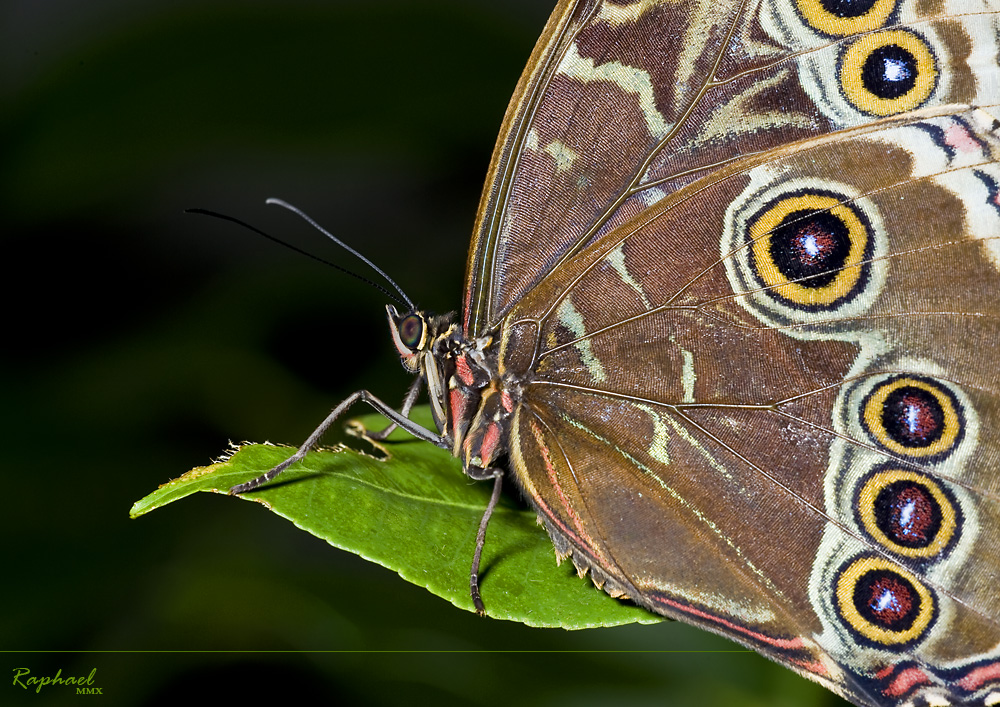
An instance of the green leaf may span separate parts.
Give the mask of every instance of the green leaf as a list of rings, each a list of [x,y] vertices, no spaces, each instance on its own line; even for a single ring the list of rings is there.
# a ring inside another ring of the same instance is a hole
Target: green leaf
[[[384,443],[374,446],[370,455],[344,446],[313,452],[265,487],[239,497],[258,502],[308,532],[336,546],[396,571],[404,578],[470,612],[469,574],[479,522],[489,499],[492,484],[473,482],[463,474],[460,462],[449,453],[398,430]],[[480,575],[480,587],[488,615],[540,627],[586,628],[661,621],[660,617],[631,604],[614,599],[576,575],[569,561],[558,567],[551,542],[531,511],[504,497],[490,519]],[[137,502],[130,511],[133,518],[199,491],[221,493],[270,469],[295,452],[289,447],[255,444],[241,447],[228,459],[209,466],[196,468]],[[356,429],[381,429],[386,424],[382,416],[369,416],[354,424]],[[431,424],[427,408],[414,411],[413,418],[423,424]]]

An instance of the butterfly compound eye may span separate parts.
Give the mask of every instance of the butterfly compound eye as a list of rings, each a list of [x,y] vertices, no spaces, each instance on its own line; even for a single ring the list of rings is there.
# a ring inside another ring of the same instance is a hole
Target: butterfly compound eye
[[[423,319],[414,313],[403,318],[398,325],[398,329],[400,340],[405,346],[411,349],[418,348],[423,339],[424,329]]]

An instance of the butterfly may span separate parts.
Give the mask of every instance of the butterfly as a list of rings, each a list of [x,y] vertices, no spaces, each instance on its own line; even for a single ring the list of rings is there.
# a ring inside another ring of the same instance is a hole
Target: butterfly
[[[1000,260],[1000,1],[985,0],[561,0],[546,26],[508,107],[474,228],[461,311],[457,317],[387,307],[390,332],[405,368],[417,376],[399,412],[362,390],[341,403],[293,457],[234,493],[267,482],[304,455],[350,404],[363,399],[409,432],[452,451],[472,479],[492,480],[494,493],[480,529],[471,590],[480,608],[475,569],[502,479],[511,480],[537,512],[557,550],[612,595],[730,637],[860,705],[1000,705],[1000,435]],[[438,429],[422,429],[406,417],[425,386]]]

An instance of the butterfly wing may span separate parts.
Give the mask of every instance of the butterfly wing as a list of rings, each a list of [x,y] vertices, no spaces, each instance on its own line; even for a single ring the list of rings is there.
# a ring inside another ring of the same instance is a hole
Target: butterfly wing
[[[983,107],[999,104],[997,0],[873,0],[851,3],[828,0],[563,0],[556,8],[514,93],[491,164],[470,250],[464,307],[464,330],[473,337],[497,326],[509,308],[563,260],[680,187],[739,157],[926,106],[967,103]]]
[[[1000,503],[999,379],[993,345],[1000,340],[1000,146],[994,118],[982,111],[943,109],[880,122],[748,157],[688,185],[566,260],[511,308],[505,323],[500,370],[524,382],[511,437],[511,468],[561,550],[615,592],[657,611],[721,632],[824,683],[860,705],[896,705],[918,694],[985,705],[1000,683]]]
[[[998,0],[745,0],[565,0],[554,11],[509,107],[479,211],[467,278],[464,324],[466,334],[500,333],[499,373],[521,385],[509,440],[512,470],[563,552],[611,591],[739,640],[865,705],[900,704],[911,697],[985,700],[998,679],[997,448],[988,433],[1000,409],[989,343],[1000,339],[997,323],[997,143],[992,118],[1000,101]]]

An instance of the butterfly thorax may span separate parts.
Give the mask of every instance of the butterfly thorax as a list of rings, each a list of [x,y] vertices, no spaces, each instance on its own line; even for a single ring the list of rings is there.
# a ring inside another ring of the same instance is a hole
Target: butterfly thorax
[[[420,375],[426,383],[436,426],[453,454],[461,459],[467,472],[487,468],[506,451],[510,420],[518,396],[519,386],[502,378],[498,372],[494,343],[496,339],[491,333],[469,340],[451,315],[432,315],[419,311],[400,316],[392,306],[387,307],[393,338],[405,369]]]

